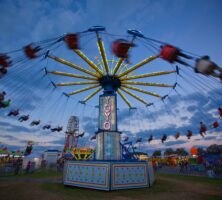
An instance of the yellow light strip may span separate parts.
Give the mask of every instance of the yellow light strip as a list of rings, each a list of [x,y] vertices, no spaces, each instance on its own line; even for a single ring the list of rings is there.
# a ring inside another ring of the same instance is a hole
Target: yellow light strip
[[[168,87],[172,88],[175,86],[173,85],[158,83],[144,82],[140,82],[126,81],[122,81],[121,84],[125,85],[130,84],[128,85],[133,85],[148,86],[153,86],[164,87]]]
[[[159,57],[159,53],[158,55],[154,55],[146,59],[145,59],[139,63],[138,63],[122,73],[117,76],[120,78],[129,73],[135,70],[148,63]]]
[[[97,78],[93,77],[85,76],[77,74],[74,74],[65,72],[55,71],[51,71],[53,72],[48,72],[48,73],[56,75],[65,76],[77,78],[80,78],[90,80],[97,80]]]
[[[86,102],[94,96],[103,89],[101,88],[99,88],[96,90],[91,94],[86,97],[83,101],[85,103]]]
[[[101,76],[103,76],[103,73],[94,62],[89,59],[84,53],[79,50],[74,50],[76,49],[72,50],[78,55],[87,63]]]
[[[125,92],[139,101],[146,105],[148,105],[148,103],[139,97],[128,90],[124,88],[120,87],[122,88],[119,89]]]
[[[97,35],[99,50],[102,57],[105,68],[107,74],[109,74],[109,68],[106,56],[104,45],[100,37],[98,36]]]
[[[151,73],[138,75],[125,77],[120,78],[120,79],[126,81],[124,80],[129,80],[143,78],[149,77],[156,76],[164,75],[174,73],[177,71],[173,70],[171,71],[163,71]]]
[[[71,63],[63,59],[50,55],[48,55],[48,57],[54,60],[70,67],[78,70],[93,76],[95,77],[99,77],[99,75],[95,73],[85,69],[81,67]]]
[[[96,85],[90,86],[85,88],[74,91],[67,94],[67,95],[71,96],[72,95],[86,91],[97,87],[100,85],[98,84]]]
[[[98,84],[98,82],[96,81],[87,81],[85,82],[70,82],[64,83],[54,84],[57,86],[66,86],[81,85],[96,84]]]
[[[120,67],[125,58],[120,58],[117,63],[115,67],[114,66],[113,75],[115,75],[116,74]]]
[[[127,71],[129,69],[128,66],[130,64],[125,64],[123,65],[122,66],[122,67],[120,71],[121,74],[125,68]]]
[[[122,87],[123,87],[133,90],[146,94],[160,98],[161,98],[161,96],[155,93],[151,92],[138,88],[126,85],[122,85]]]
[[[117,92],[127,105],[131,108],[132,108],[132,106],[125,96],[122,92],[119,91],[121,90],[117,90]]]

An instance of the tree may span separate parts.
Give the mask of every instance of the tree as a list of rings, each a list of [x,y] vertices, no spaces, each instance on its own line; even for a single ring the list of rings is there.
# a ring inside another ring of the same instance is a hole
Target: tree
[[[205,151],[203,148],[199,147],[197,148],[198,154],[198,155],[202,155],[202,154],[206,153],[206,149]]]
[[[161,151],[159,150],[157,150],[153,152],[153,156],[161,156]]]
[[[172,148],[167,148],[164,153],[165,156],[171,155],[176,153],[174,151]]]
[[[219,145],[215,144],[211,145],[207,148],[207,153],[214,154],[222,154],[222,150]]]
[[[182,156],[187,156],[188,154],[188,152],[183,148],[177,148],[175,152],[177,155]]]

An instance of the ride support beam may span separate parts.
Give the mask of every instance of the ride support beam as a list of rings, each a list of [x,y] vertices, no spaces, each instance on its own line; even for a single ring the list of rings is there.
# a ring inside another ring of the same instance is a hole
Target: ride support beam
[[[54,85],[59,86],[66,86],[81,85],[96,84],[98,84],[98,82],[96,81],[86,81],[84,82],[73,82],[59,83]]]
[[[91,68],[92,68],[96,71],[99,76],[103,76],[104,74],[103,73],[94,62],[89,59],[84,53],[79,50],[74,49],[73,51],[79,56],[88,64],[89,64]]]
[[[48,57],[54,60],[70,67],[78,70],[93,76],[96,77],[100,78],[98,77],[100,77],[98,74],[85,69],[84,68],[69,62],[63,59],[50,55],[48,55]]]
[[[71,92],[66,95],[70,96],[73,95],[86,91],[100,86],[99,85],[98,83],[97,85],[95,85],[84,88]]]
[[[128,90],[122,87],[119,89],[121,90],[133,97],[139,101],[146,105],[148,105],[148,103],[139,97],[135,94],[134,94]]]
[[[129,107],[130,108],[134,108],[132,106],[123,93],[119,90],[117,90],[117,92],[123,100]]]
[[[120,80],[125,80],[123,81],[127,80],[131,80],[136,79],[149,77],[156,76],[164,75],[174,73],[176,73],[176,70],[171,70],[173,71],[164,71],[156,72],[145,74],[138,75],[125,77],[121,77]]]
[[[151,96],[156,96],[154,97],[162,98],[160,95],[155,93],[151,92],[138,88],[127,85],[122,85],[122,87],[130,89],[136,91],[146,94],[147,94]]]
[[[97,38],[99,50],[103,61],[103,63],[105,67],[106,73],[109,74],[109,68],[107,59],[104,46],[102,39],[100,38],[98,34],[97,33]]]
[[[118,78],[120,78],[139,68],[148,63],[154,60],[159,57],[159,54],[155,55],[154,55],[146,59],[145,59],[142,61],[138,63],[122,73],[121,72],[118,76]]]
[[[86,102],[94,96],[103,89],[101,88],[103,87],[99,88],[85,98],[82,102],[86,103]]]
[[[171,85],[167,84],[157,83],[145,82],[141,82],[127,81],[122,81],[121,84],[125,85],[129,84],[130,85],[148,86],[154,86],[161,87],[174,88],[175,86],[176,85]]]
[[[94,77],[84,76],[82,75],[69,73],[65,72],[55,71],[50,71],[52,72],[48,72],[48,73],[56,75],[65,76],[71,77],[84,79],[91,80],[96,80],[98,79]]]

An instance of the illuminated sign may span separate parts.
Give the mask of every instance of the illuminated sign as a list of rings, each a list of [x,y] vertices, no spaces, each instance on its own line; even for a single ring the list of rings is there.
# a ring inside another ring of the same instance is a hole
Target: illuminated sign
[[[95,150],[90,148],[72,148],[70,152],[74,157],[76,160],[85,160],[89,159]]]
[[[111,96],[105,96],[104,112],[105,117],[104,128],[106,130],[110,130],[111,126],[110,116],[111,112],[110,97]]]
[[[99,128],[103,130],[110,131],[115,131],[117,130],[116,119],[116,97],[115,95],[105,96],[101,95],[100,98],[100,107],[99,124]]]

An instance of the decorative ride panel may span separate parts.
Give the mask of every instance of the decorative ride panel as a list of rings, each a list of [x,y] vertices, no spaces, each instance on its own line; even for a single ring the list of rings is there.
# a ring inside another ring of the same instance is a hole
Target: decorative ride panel
[[[143,163],[127,164],[121,164],[117,163],[119,164],[112,164],[112,182],[111,189],[120,189],[127,188],[144,187],[148,186],[148,179],[147,168],[147,164]]]
[[[108,164],[104,164],[98,163],[98,164],[78,162],[68,162],[66,168],[64,183],[67,185],[71,185],[85,187],[98,189],[102,188],[108,190],[109,188],[109,168]]]

